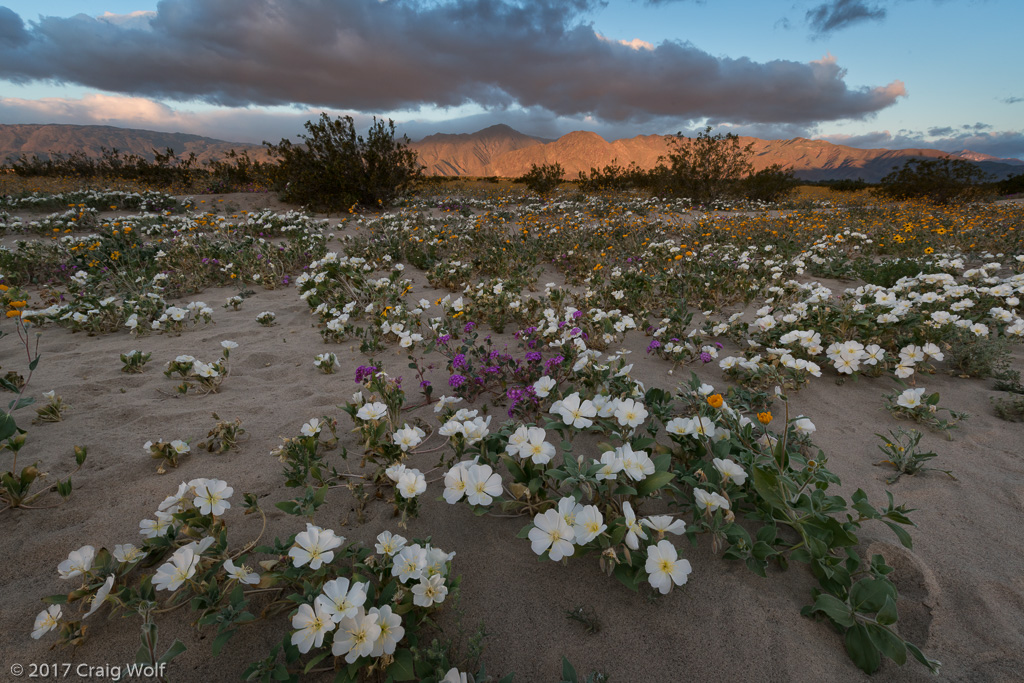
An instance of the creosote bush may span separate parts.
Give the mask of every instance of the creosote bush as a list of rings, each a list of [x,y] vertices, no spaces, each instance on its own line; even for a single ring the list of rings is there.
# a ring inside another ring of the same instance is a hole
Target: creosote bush
[[[881,180],[880,187],[875,190],[881,196],[893,200],[927,199],[938,204],[953,204],[975,201],[981,198],[986,191],[982,184],[990,178],[981,168],[967,160],[946,158],[932,160],[924,159],[909,159],[900,169],[895,169]]]
[[[394,121],[389,120],[387,124],[375,118],[366,138],[356,134],[353,118],[349,116],[333,120],[323,112],[318,122],[307,121],[305,125],[307,133],[299,136],[304,143],[297,145],[285,138],[277,145],[265,142],[270,152],[280,160],[278,184],[283,200],[329,211],[347,210],[357,204],[375,206],[390,202],[422,176],[422,168],[418,163],[416,153],[408,148],[408,137],[396,142]]]
[[[532,164],[530,170],[522,176],[517,178],[515,182],[524,184],[532,191],[536,192],[542,196],[546,196],[563,182],[565,173],[563,168],[559,163],[545,164],[540,165]]]

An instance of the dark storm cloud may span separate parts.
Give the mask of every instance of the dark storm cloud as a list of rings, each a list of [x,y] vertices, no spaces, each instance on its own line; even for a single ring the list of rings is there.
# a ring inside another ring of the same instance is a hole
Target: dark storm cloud
[[[184,101],[194,99],[229,106],[293,104],[371,112],[477,104],[494,111],[515,105],[542,109],[561,117],[592,116],[605,121],[642,123],[668,116],[679,119],[713,117],[738,123],[801,123],[871,116],[906,94],[900,81],[882,87],[851,88],[844,82],[845,72],[830,58],[810,63],[779,60],[762,63],[748,59],[711,56],[688,43],[624,44],[597,35],[585,17],[598,4],[584,0],[472,0],[468,2],[422,3],[408,0],[163,0],[145,29],[138,22],[119,22],[78,15],[70,18],[44,17],[25,26],[13,12],[0,12],[0,77],[17,81],[52,80],[118,92]]]
[[[879,21],[885,18],[887,9],[859,0],[833,0],[809,10],[806,14],[806,20],[813,30],[821,35],[845,28],[852,24],[864,21]]]
[[[20,17],[10,9],[0,6],[0,50],[12,48],[18,48],[29,42],[29,36],[25,29],[24,24]]]

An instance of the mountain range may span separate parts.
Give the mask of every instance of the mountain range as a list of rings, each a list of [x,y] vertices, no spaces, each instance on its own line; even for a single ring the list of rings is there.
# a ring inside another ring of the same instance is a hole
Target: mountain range
[[[560,163],[569,179],[613,163],[625,167],[634,162],[642,169],[652,168],[670,149],[674,136],[645,135],[608,142],[594,132],[576,131],[553,140],[523,134],[506,125],[497,125],[469,134],[435,134],[411,143],[428,175],[517,177],[527,172],[533,164]],[[862,149],[802,138],[775,140],[740,137],[741,146],[752,144],[752,163],[756,171],[774,164],[793,169],[795,177],[804,181],[854,179],[876,182],[911,158],[938,159],[946,156],[970,161],[997,178],[1024,172],[1024,160],[999,158],[967,150],[949,153],[932,149]],[[228,150],[246,151],[255,159],[267,159],[266,148],[252,144],[227,142],[199,136],[112,127],[53,124],[0,125],[0,160],[24,154],[45,157],[51,153],[82,151],[91,156],[99,156],[103,147],[152,158],[153,150],[173,149],[181,158],[193,152],[201,162],[224,156]]]

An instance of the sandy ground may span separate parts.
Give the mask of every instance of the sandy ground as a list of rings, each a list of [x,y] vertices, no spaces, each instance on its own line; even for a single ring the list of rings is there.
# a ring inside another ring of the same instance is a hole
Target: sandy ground
[[[0,514],[4,550],[0,562],[0,680],[10,680],[11,664],[67,662],[114,665],[132,661],[138,645],[138,617],[91,616],[87,642],[77,650],[49,650],[53,633],[36,642],[29,636],[43,596],[70,590],[55,570],[71,549],[140,541],[138,525],[180,481],[198,477],[221,478],[234,487],[233,508],[226,516],[234,548],[258,534],[259,518],[241,515],[241,492],[255,492],[268,516],[267,540],[303,530],[303,520],[280,513],[272,504],[292,497],[271,450],[313,416],[338,416],[344,443],[352,447],[348,418],[335,407],[355,391],[354,368],[367,360],[348,344],[324,346],[306,305],[292,288],[258,292],[236,312],[219,307],[235,290],[224,288],[196,295],[215,309],[215,324],[189,329],[179,336],[156,335],[134,340],[126,332],[92,338],[49,326],[42,332],[39,366],[30,383],[32,396],[54,388],[71,405],[63,422],[29,426],[30,409],[18,415],[29,436],[20,463],[36,462],[55,479],[73,468],[72,446],[89,446],[89,461],[74,478],[75,492],[67,502],[53,509],[8,511]],[[567,566],[538,561],[526,541],[514,538],[528,519],[476,517],[467,507],[446,505],[438,482],[423,497],[421,514],[403,534],[409,537],[431,537],[434,545],[457,553],[452,572],[463,577],[459,608],[445,610],[443,622],[453,634],[459,622],[469,632],[482,622],[488,634],[483,660],[492,674],[516,673],[516,681],[557,681],[563,654],[581,671],[604,670],[612,681],[842,681],[867,679],[846,656],[841,637],[827,625],[799,616],[815,582],[801,564],[760,579],[741,565],[715,557],[705,542],[694,548],[678,543],[694,568],[688,585],[653,601],[604,576],[591,558],[576,559]],[[874,434],[901,425],[883,409],[882,395],[895,387],[891,379],[861,379],[838,387],[828,374],[793,396],[792,406],[816,422],[815,442],[824,450],[846,496],[863,487],[872,503],[883,504],[886,489],[915,511],[914,551],[902,549],[888,528],[865,526],[861,535],[864,553],[881,552],[896,569],[901,632],[942,664],[941,681],[1013,681],[1024,673],[1024,425],[1000,421],[990,408],[991,380],[962,380],[942,373],[918,382],[942,395],[942,406],[972,414],[951,441],[927,431],[921,445],[940,454],[933,464],[954,471],[956,482],[935,471],[884,483],[892,471],[872,465],[881,458]],[[210,653],[210,633],[193,630],[185,609],[160,620],[162,645],[180,638],[188,647],[169,672],[170,681],[236,681],[248,663],[264,656],[289,626],[284,618],[245,627],[216,659]],[[214,412],[224,419],[240,418],[247,433],[240,449],[219,456],[196,451],[162,477],[141,449],[147,439],[199,441],[215,423]],[[177,397],[161,369],[179,353],[213,361],[225,339],[240,343],[231,356],[231,373],[217,395]],[[353,496],[345,489],[333,489],[316,522],[352,539],[369,542],[382,530],[400,531],[387,503],[370,503],[363,524],[357,524]],[[635,332],[626,340],[638,363],[634,375],[649,386],[673,387],[683,377],[644,357],[645,337]],[[916,661],[899,668],[887,660],[875,680],[914,681],[932,678]],[[121,374],[119,355],[133,348],[154,354],[143,375]],[[0,366],[24,372],[25,355],[12,334],[0,344]],[[311,364],[316,353],[336,351],[344,368],[336,375],[323,375]],[[595,611],[601,630],[591,634],[564,614],[582,606]],[[272,196],[224,196],[237,208],[279,208]],[[403,374],[406,352],[395,349],[376,355],[393,374]],[[697,370],[704,380],[725,387],[719,369],[711,366]],[[277,313],[277,326],[261,327],[254,317],[264,309]],[[421,274],[412,273],[418,285],[412,297],[433,296]],[[411,464],[427,471],[436,461],[429,454]],[[1017,348],[1014,367],[1024,370],[1024,354]],[[331,455],[339,470],[350,466]],[[431,422],[429,408],[417,413]]]

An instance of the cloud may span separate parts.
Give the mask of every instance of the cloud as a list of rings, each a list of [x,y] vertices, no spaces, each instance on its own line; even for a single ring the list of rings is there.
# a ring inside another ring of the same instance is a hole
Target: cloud
[[[1009,104],[1014,104],[1024,102],[1024,97],[1014,96],[1003,98],[1002,102]]]
[[[98,20],[106,22],[116,26],[129,29],[150,30],[152,20],[158,14],[154,11],[137,11],[126,14],[118,14],[108,11],[97,17]]]
[[[104,125],[169,132],[182,132],[235,142],[260,143],[264,140],[276,142],[285,137],[297,137],[306,121],[319,118],[320,110],[296,109],[281,111],[250,109],[217,108],[196,111],[175,109],[168,105],[145,98],[102,94],[89,94],[80,99],[64,98],[44,98],[32,100],[0,97],[0,121],[11,124],[24,123],[48,123],[86,125]],[[358,129],[367,129],[372,121],[370,116],[349,112],[329,111],[330,116],[353,115]]]
[[[958,132],[953,127],[940,127],[926,131],[900,130],[895,135],[888,131],[877,131],[858,136],[840,135],[822,135],[818,138],[837,144],[860,148],[906,149],[923,148],[955,152],[965,149],[1002,158],[1024,159],[1024,131]]]
[[[862,0],[831,0],[806,12],[806,21],[817,34],[825,34],[848,27],[852,24],[865,21],[880,21],[885,18],[887,12],[885,8],[867,3]]]
[[[0,50],[13,49],[17,49],[21,48],[30,42],[30,37],[24,26],[24,23],[19,16],[7,7],[0,6]]]
[[[587,0],[475,0],[425,3],[412,0],[161,0],[155,14],[43,17],[27,26],[12,12],[0,12],[0,77],[18,82],[57,81],[128,95],[179,101],[199,100],[221,106],[290,105],[367,112],[383,112],[474,104],[495,112],[515,107],[542,109],[557,117],[593,117],[609,123],[648,122],[667,117],[683,120],[711,117],[736,123],[796,123],[867,118],[906,95],[901,81],[878,87],[851,87],[834,58],[808,63],[713,56],[686,42],[602,41],[586,18],[598,4]]]

